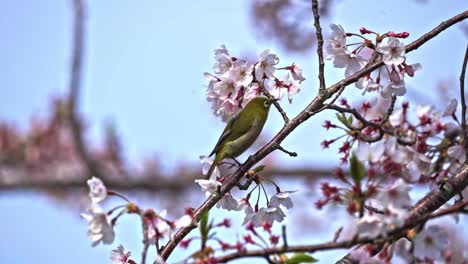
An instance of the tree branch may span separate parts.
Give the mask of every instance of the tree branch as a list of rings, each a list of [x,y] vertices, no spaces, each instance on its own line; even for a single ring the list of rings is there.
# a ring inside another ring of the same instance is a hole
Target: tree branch
[[[82,59],[84,56],[85,28],[85,6],[82,0],[73,0],[74,21],[73,36],[73,48],[71,68],[71,73],[69,83],[68,114],[71,132],[77,153],[83,163],[90,174],[104,179],[98,169],[97,163],[91,158],[86,148],[82,135],[82,128],[77,111],[77,107],[81,85],[82,75]]]
[[[129,191],[144,191],[149,192],[168,191],[180,194],[183,191],[198,186],[194,183],[194,179],[199,178],[201,174],[199,170],[191,170],[176,172],[173,174],[160,174],[157,172],[150,174],[132,174],[125,178],[113,177],[106,174],[106,186],[111,190],[128,192]],[[72,177],[66,177],[52,173],[43,173],[41,177],[30,177],[30,171],[19,169],[9,170],[11,169],[0,170],[0,191],[30,190],[37,191],[64,191],[69,192],[83,190],[87,188],[83,183],[89,176],[86,174],[78,173]],[[334,168],[299,167],[297,168],[280,168],[282,167],[271,168],[267,165],[261,175],[270,178],[280,175],[283,180],[286,177],[296,178],[301,177],[310,180],[334,177]]]
[[[305,252],[312,253],[318,251],[352,248],[352,247],[370,243],[375,244],[379,244],[390,241],[394,241],[406,235],[405,231],[429,220],[451,214],[462,212],[464,207],[468,205],[468,201],[463,201],[465,202],[458,203],[448,208],[443,209],[433,214],[410,221],[401,227],[390,232],[387,237],[372,237],[352,238],[352,239],[339,242],[330,242],[312,245],[289,246],[246,251],[242,252],[237,252],[216,258],[217,263],[224,263],[231,260],[249,257],[262,257],[266,255],[281,254],[292,252]]]
[[[468,156],[468,133],[466,123],[466,112],[465,91],[465,75],[468,59],[468,44],[465,53],[463,64],[460,76],[460,93],[462,112],[462,122],[461,120],[462,127],[464,146],[464,150],[467,156]]]
[[[226,193],[232,189],[243,176],[243,172],[247,171],[258,162],[272,152],[291,132],[308,119],[323,107],[325,101],[334,95],[338,91],[344,87],[357,81],[365,75],[382,66],[384,62],[381,59],[369,65],[363,69],[331,86],[323,93],[318,95],[311,101],[307,107],[281,129],[274,138],[256,153],[248,158],[241,168],[238,169],[236,173],[226,180],[224,184],[220,189],[219,194],[213,195],[207,199],[204,203],[195,210],[194,215],[194,220],[198,222],[202,213],[212,208]],[[447,20],[406,47],[407,53],[416,49],[437,35],[444,30],[468,17],[468,10]],[[196,226],[182,227],[166,245],[161,253],[162,258],[167,259],[179,243]]]
[[[324,67],[323,46],[323,38],[320,23],[320,18],[318,0],[312,0],[312,9],[314,17],[314,25],[316,29],[317,43],[317,50],[319,69],[319,76],[318,74],[319,82],[319,92],[324,92],[326,87],[325,79],[324,74]]]

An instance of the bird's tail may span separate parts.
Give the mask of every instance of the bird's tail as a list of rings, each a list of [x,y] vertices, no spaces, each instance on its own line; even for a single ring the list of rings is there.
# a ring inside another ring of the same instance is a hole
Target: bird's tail
[[[208,180],[210,179],[212,174],[216,168],[216,167],[218,164],[219,160],[218,155],[216,155],[214,160],[208,171],[208,172],[206,176],[207,181]]]

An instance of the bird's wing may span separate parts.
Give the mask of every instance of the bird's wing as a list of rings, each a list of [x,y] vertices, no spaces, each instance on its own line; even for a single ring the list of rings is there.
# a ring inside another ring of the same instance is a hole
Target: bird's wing
[[[210,157],[214,154],[220,150],[226,140],[232,133],[232,128],[233,124],[237,118],[237,115],[235,115],[228,123],[225,128],[223,132],[211,153],[209,155]]]

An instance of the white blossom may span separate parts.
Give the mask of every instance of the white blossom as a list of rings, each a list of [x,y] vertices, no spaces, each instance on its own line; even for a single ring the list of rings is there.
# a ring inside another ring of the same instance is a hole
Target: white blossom
[[[399,65],[405,61],[405,49],[404,44],[400,42],[397,38],[390,37],[389,39],[388,37],[387,43],[379,43],[377,47],[377,51],[381,53],[383,56],[383,62],[387,65],[395,65],[395,66]]]
[[[406,238],[401,238],[395,242],[395,253],[406,261],[405,263],[413,263],[414,261],[414,256],[412,253],[412,243]]]
[[[390,205],[383,208],[384,214],[379,214],[375,213],[366,215],[357,220],[357,230],[358,234],[367,236],[372,237],[376,237],[380,235],[386,236],[390,231],[396,228],[403,226],[404,222],[408,214],[407,210],[393,206],[394,205]]]
[[[216,61],[213,67],[213,71],[217,74],[223,74],[227,72],[233,67],[233,63],[232,59],[229,55],[222,53],[219,54],[215,56],[215,58]]]
[[[88,184],[90,190],[89,192],[89,196],[93,204],[94,203],[98,203],[104,200],[107,196],[107,189],[101,179],[98,178],[93,176],[91,179],[87,180],[87,184]]]
[[[369,252],[367,251],[365,247],[361,247],[352,251],[350,254],[351,259],[355,261],[356,263],[365,264],[384,264],[385,262],[377,258],[379,257],[375,256],[371,256]]]
[[[260,86],[256,83],[253,83],[247,87],[245,92],[244,95],[244,99],[243,104],[246,105],[248,101],[249,101],[252,99],[261,95],[261,90]]]
[[[256,80],[261,81],[266,75],[266,78],[272,79],[274,78],[274,74],[276,70],[275,65],[279,64],[279,59],[277,55],[272,53],[271,54],[269,49],[267,49],[260,54],[260,59],[259,63],[257,63],[255,71],[255,76]]]
[[[466,158],[466,154],[463,146],[461,145],[453,145],[447,149],[447,155],[451,158],[458,161],[461,165],[462,164],[464,163]]]
[[[375,163],[381,160],[383,156],[385,149],[385,145],[381,142],[377,142],[372,144],[365,142],[358,141],[358,146],[356,150],[356,155],[358,159],[364,161],[368,161],[372,163]]]
[[[244,221],[244,223],[248,222],[252,223],[254,227],[258,227],[262,225],[264,222],[268,222],[273,223],[274,221],[281,222],[283,221],[286,216],[282,210],[278,207],[262,207],[256,212],[251,213],[249,209],[247,216],[249,216],[248,217],[247,221]]]
[[[293,63],[291,67],[291,72],[293,79],[299,81],[299,83],[302,83],[305,79],[302,74],[302,67],[299,65]]]
[[[445,110],[442,115],[444,117],[451,116],[455,114],[457,107],[457,103],[458,105],[457,99],[452,99],[447,106]]]
[[[239,203],[238,205],[240,210],[244,210],[245,217],[244,218],[242,226],[249,222],[254,218],[255,214],[254,210],[251,205],[250,205],[246,199],[242,199]]]
[[[363,89],[363,93],[361,94],[365,94],[367,92],[378,91],[382,86],[378,83],[374,81],[374,79],[369,76],[365,76],[361,78],[355,84],[356,87],[360,89]]]
[[[390,124],[394,127],[396,127],[400,125],[404,122],[405,119],[404,112],[403,108],[401,108],[396,111],[395,111],[389,116],[389,120]]]
[[[293,206],[293,202],[291,201],[290,194],[291,194],[297,191],[282,191],[284,192],[279,192],[272,196],[268,205],[270,207],[278,207],[281,205],[288,209],[292,208]]]
[[[118,248],[111,251],[111,260],[113,264],[123,264],[128,263],[129,259],[130,261],[130,255],[132,254],[128,251],[125,251],[124,247],[121,245],[120,245],[117,247]]]
[[[90,215],[86,214],[81,214],[81,217],[88,221],[88,239],[91,240],[93,247],[97,245],[101,242],[105,244],[111,244],[114,240],[115,236],[114,232],[113,227],[107,215],[98,204],[92,204],[88,211],[90,212]]]
[[[283,84],[289,81],[289,74],[285,74],[282,79],[270,79],[265,82],[265,85],[267,89],[275,99],[280,99],[285,95],[287,91],[284,87]]]
[[[338,53],[345,49],[346,45],[346,34],[344,30],[341,25],[331,24],[330,27],[332,31],[330,38],[326,40],[325,46],[325,50],[326,54],[327,54],[326,59],[333,59],[337,53]]]
[[[229,53],[225,45],[223,44],[221,45],[220,46],[220,47],[215,49],[214,52],[216,58],[217,55],[224,54],[229,55]]]
[[[299,81],[294,80],[289,82],[285,84],[287,90],[288,96],[288,100],[291,104],[292,102],[293,96],[299,93],[301,86]]]
[[[403,175],[408,181],[413,182],[418,180],[423,175],[427,174],[430,168],[432,161],[427,157],[424,154],[420,153],[410,146],[406,146],[405,148],[407,156],[406,162],[407,160],[406,166],[403,167]]]
[[[377,214],[373,214],[371,215],[365,215],[358,220],[357,225],[357,232],[359,235],[371,237],[376,237],[380,235],[381,234],[386,232],[385,227],[385,226],[381,220],[381,216],[380,218]]]
[[[359,55],[344,49],[340,50],[336,50],[336,52],[334,55],[334,59],[333,61],[334,67],[339,68],[346,68],[345,71],[345,77],[348,77],[360,70],[366,65],[366,59],[363,57]]]
[[[422,259],[427,258],[434,260],[440,260],[442,251],[448,248],[448,236],[445,230],[440,227],[441,226],[433,225],[426,228],[422,231],[413,239],[414,245],[414,255],[417,257]]]
[[[398,208],[408,208],[411,204],[411,199],[409,195],[410,189],[411,191],[411,186],[401,179],[396,180],[389,188],[386,188],[379,193],[376,198],[382,205],[387,206],[392,205]]]
[[[184,215],[178,219],[174,221],[174,224],[175,228],[181,228],[186,227],[192,224],[193,220],[192,216],[186,214]]]
[[[240,86],[247,87],[253,81],[253,77],[252,73],[254,65],[248,63],[248,62],[242,60],[238,60],[234,62],[234,66],[230,72],[230,77],[236,84],[236,86]]]
[[[200,155],[199,157],[202,164],[203,164],[202,169],[202,173],[203,175],[207,175],[210,168],[214,161],[213,159],[204,155]],[[211,176],[212,179],[216,179],[220,177],[220,172],[217,166],[216,166]]]
[[[384,86],[380,93],[382,97],[386,98],[388,99],[392,97],[392,95],[398,96],[402,96],[406,93],[406,89],[404,80],[403,76],[398,76],[400,77],[398,81],[391,80]]]
[[[202,189],[205,193],[206,196],[209,197],[213,194],[217,192],[218,190],[222,185],[222,183],[218,181],[214,180],[196,179],[195,182],[199,184]]]
[[[237,211],[242,209],[239,205],[238,201],[229,193],[227,193],[217,202],[216,207],[218,208],[222,208],[227,210],[230,211],[232,210]]]

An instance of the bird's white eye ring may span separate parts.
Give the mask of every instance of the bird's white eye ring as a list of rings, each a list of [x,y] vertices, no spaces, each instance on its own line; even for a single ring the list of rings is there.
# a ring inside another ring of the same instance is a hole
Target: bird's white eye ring
[[[264,106],[267,108],[270,104],[270,102],[266,100],[265,102],[264,100]]]

